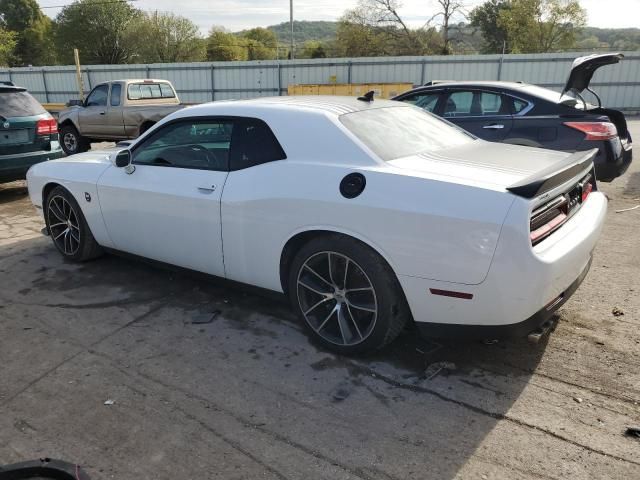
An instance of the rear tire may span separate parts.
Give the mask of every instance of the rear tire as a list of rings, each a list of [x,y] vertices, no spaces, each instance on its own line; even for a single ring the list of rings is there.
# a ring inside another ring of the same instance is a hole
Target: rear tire
[[[68,156],[71,155],[88,151],[90,147],[90,143],[88,139],[80,135],[76,128],[72,125],[63,125],[60,130],[60,141],[62,149]]]
[[[103,254],[103,250],[95,240],[79,205],[71,193],[59,186],[53,189],[46,198],[44,212],[46,227],[53,242],[58,251],[66,258],[73,261],[81,262],[96,258]]]
[[[403,293],[395,275],[384,259],[368,246],[348,237],[334,234],[313,239],[303,246],[294,256],[288,276],[288,292],[292,305],[313,337],[325,347],[339,353],[348,355],[364,353],[383,348],[394,340],[402,331],[411,316]]]

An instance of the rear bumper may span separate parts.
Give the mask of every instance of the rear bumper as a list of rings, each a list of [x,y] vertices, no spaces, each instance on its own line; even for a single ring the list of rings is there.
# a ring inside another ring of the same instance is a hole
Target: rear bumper
[[[517,323],[502,325],[474,325],[452,324],[442,324],[427,322],[416,322],[417,327],[422,336],[436,338],[475,339],[495,339],[522,338],[541,328],[554,314],[575,292],[586,277],[592,264],[592,256],[589,261],[575,281],[559,295],[557,301],[552,301],[550,305],[542,308],[526,319]]]
[[[621,142],[619,138],[615,138],[614,140],[604,141],[594,162],[596,171],[596,177],[598,181],[609,182],[622,175],[627,171],[631,163],[633,150],[631,141],[625,142]],[[593,142],[584,142],[593,149]]]
[[[607,200],[601,192],[593,192],[578,212],[574,215],[556,232],[532,248],[528,234],[528,224],[522,225],[522,218],[528,218],[527,202],[516,202],[506,218],[488,274],[480,284],[463,284],[397,275],[419,329],[429,336],[451,335],[491,337],[496,338],[530,333],[547,320],[577,289],[589,269],[592,253],[600,236],[606,214]],[[465,293],[467,298],[456,298],[434,294],[436,290]]]
[[[26,178],[26,173],[31,166],[38,163],[63,157],[65,153],[60,149],[57,150],[32,152],[13,155],[0,155],[0,181],[5,182],[22,179]]]

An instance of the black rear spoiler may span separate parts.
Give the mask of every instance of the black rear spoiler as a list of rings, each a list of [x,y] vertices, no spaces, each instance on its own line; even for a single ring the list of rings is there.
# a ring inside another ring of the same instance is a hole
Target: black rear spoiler
[[[591,167],[592,169],[593,161],[599,149],[592,149],[590,150],[577,152],[558,162],[553,164],[538,172],[508,187],[507,190],[519,196],[526,198],[533,198],[551,190],[561,185]]]

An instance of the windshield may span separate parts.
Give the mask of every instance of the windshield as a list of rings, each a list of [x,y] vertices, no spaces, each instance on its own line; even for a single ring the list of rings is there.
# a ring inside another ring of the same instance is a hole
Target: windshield
[[[415,107],[403,106],[405,107],[394,107],[378,108],[351,113],[340,116],[341,122],[376,154],[383,160],[387,161],[426,152],[430,152],[457,146],[474,140],[474,137],[453,125]]]
[[[23,90],[13,90],[0,90],[0,116],[6,118],[32,116],[43,114],[45,111],[38,101],[27,92]]]

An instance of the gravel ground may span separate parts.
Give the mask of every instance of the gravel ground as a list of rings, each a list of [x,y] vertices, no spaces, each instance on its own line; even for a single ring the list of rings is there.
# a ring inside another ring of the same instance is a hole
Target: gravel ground
[[[24,183],[0,185],[0,465],[46,456],[80,463],[94,479],[172,479],[176,478],[273,479],[464,479],[640,479],[640,440],[624,436],[627,427],[640,425],[640,209],[615,213],[640,203],[640,160],[624,177],[601,187],[611,198],[607,222],[591,271],[581,288],[560,312],[560,325],[544,344],[533,346],[522,340],[492,345],[422,341],[410,330],[390,348],[375,356],[354,360],[331,355],[311,344],[284,303],[207,279],[112,256],[81,265],[64,262],[39,230],[43,226],[27,199]],[[631,123],[635,138],[640,138],[640,122]]]

